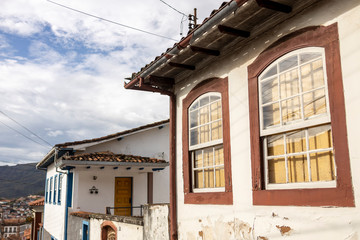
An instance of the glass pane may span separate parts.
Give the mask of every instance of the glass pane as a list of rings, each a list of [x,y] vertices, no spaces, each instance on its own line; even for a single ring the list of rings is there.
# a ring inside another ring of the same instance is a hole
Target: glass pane
[[[204,172],[205,188],[213,188],[214,186],[214,169],[212,168],[208,169],[205,169]]]
[[[264,128],[266,128],[270,126],[277,125],[280,123],[280,115],[279,104],[277,103],[273,104],[271,104],[267,106],[263,107],[263,124]]]
[[[190,107],[190,111],[193,110],[197,109],[199,106],[199,101],[195,101],[197,102],[194,102],[192,106]]]
[[[290,153],[305,152],[306,150],[306,140],[305,131],[296,131],[298,132],[294,132],[287,134],[286,135],[287,153],[290,154]]]
[[[209,103],[209,96],[207,96],[200,99],[200,106],[203,106]]]
[[[204,143],[209,141],[209,125],[205,125],[205,126],[200,127],[200,143]]]
[[[319,87],[324,86],[324,74],[322,65],[322,61],[321,59],[314,62],[308,63],[301,67],[301,76],[302,88],[303,92],[305,92]]]
[[[326,152],[314,153],[310,154],[311,171],[312,181],[328,181],[335,180],[335,169],[334,164],[333,153],[332,151],[328,151]]]
[[[203,171],[201,170],[198,170],[194,171],[194,187],[197,188],[204,188],[203,179]]]
[[[192,128],[199,125],[198,120],[198,110],[196,110],[191,112],[190,113],[190,128]]]
[[[200,124],[205,124],[209,122],[209,106],[205,106],[205,107],[200,108],[199,113],[200,111]]]
[[[279,99],[278,88],[278,80],[277,78],[273,78],[262,82],[261,82],[262,100],[262,104],[266,104],[265,103],[277,101]]]
[[[216,176],[216,180],[215,187],[225,187],[225,179],[224,168],[216,168],[215,171]]]
[[[288,166],[289,182],[308,182],[309,180],[308,170],[307,157],[306,155],[297,155],[299,156],[294,156],[288,157]]]
[[[286,122],[290,122],[296,120],[301,119],[301,112],[300,107],[301,109],[299,97],[295,97],[290,99],[284,101],[283,100],[281,104],[282,110],[282,119],[284,124],[286,124]]]
[[[215,102],[210,105],[211,117],[211,121],[218,120],[216,119],[221,119],[222,117],[222,112],[221,103],[222,102],[219,101]]]
[[[192,146],[198,144],[199,144],[199,135],[198,128],[190,130],[190,146]]]
[[[312,116],[322,114],[327,112],[325,94],[325,89],[320,89],[305,94],[303,95],[304,107],[304,114],[305,118],[308,118]]]
[[[309,140],[309,146],[310,150],[313,150],[326,148],[330,148],[333,146],[332,143],[332,136],[331,129],[330,125],[324,125],[326,126],[322,126],[311,128],[308,130]]]
[[[268,160],[268,171],[269,183],[286,183],[286,176],[285,159],[283,158],[276,158],[278,159],[274,159]]]
[[[211,136],[212,140],[222,139],[223,135],[222,137],[222,122],[220,121],[218,121],[211,124],[211,134],[212,134]]]
[[[284,60],[282,60],[279,64],[279,71],[282,72],[298,65],[298,59],[296,54],[295,56],[289,57]]]
[[[320,53],[304,53],[300,54],[300,64],[302,64],[311,60],[322,56],[322,54]]]
[[[224,163],[224,155],[223,148],[221,145],[221,148],[215,148],[215,165],[223,165]]]
[[[207,166],[212,166],[214,165],[213,156],[213,148],[207,148],[203,150],[204,158],[204,164],[205,168]]]
[[[210,95],[210,102],[213,102],[220,99],[221,97],[220,96],[216,96],[212,95],[211,97]]]
[[[198,168],[203,167],[202,150],[198,150],[194,152],[194,168]]]
[[[297,69],[293,69],[295,70],[289,71],[284,73],[279,76],[280,82],[280,91],[281,97],[282,99],[290,97],[295,95],[299,93],[298,71]]]
[[[261,80],[277,74],[277,65],[276,65],[272,67],[268,70],[266,72],[261,78]]]
[[[267,152],[268,156],[284,155],[284,140],[283,135],[274,135],[276,136],[271,136],[267,138]]]

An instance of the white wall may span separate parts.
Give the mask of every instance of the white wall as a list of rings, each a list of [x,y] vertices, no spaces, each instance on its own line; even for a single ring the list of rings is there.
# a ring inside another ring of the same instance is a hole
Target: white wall
[[[143,226],[131,224],[117,222],[113,221],[112,223],[116,226],[117,230],[117,239],[142,240],[143,238]],[[90,234],[89,239],[92,240],[99,240],[101,236],[101,225],[104,221],[105,220],[101,220],[92,218],[91,220],[90,218]]]
[[[360,114],[359,108],[360,102],[360,60],[360,29],[359,25],[360,13],[359,0],[341,1],[332,0],[321,2],[299,15],[276,27],[251,43],[243,50],[234,48],[233,53],[229,56],[217,58],[216,62],[192,74],[191,78],[180,82],[176,87],[177,101],[177,161],[177,206],[179,239],[279,239],[285,237],[289,239],[357,239],[360,235],[360,208],[341,208],[262,206],[252,206],[252,186],[249,121],[248,88],[247,66],[252,63],[259,53],[280,37],[307,26],[322,25],[329,25],[338,21],[343,80],[345,95],[346,113],[350,158],[356,206],[360,205],[360,180],[358,170],[360,166],[360,149],[358,145]],[[230,114],[231,160],[233,191],[233,205],[198,205],[184,204],[182,157],[182,101],[190,90],[201,81],[211,77],[229,77],[229,100]]]
[[[61,204],[53,203],[54,186],[52,189],[52,197],[50,204],[49,201],[45,202],[44,207],[44,229],[48,232],[54,237],[59,240],[64,239],[65,216],[66,192],[66,186],[67,178],[66,174],[63,174],[62,184],[61,197]],[[46,179],[49,179],[50,184],[50,178],[54,176],[60,174],[56,170],[53,163],[47,169]]]

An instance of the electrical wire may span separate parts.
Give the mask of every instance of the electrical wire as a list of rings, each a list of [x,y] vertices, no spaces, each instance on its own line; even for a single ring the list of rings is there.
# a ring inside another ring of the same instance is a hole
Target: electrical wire
[[[186,17],[188,16],[182,12],[181,12],[167,3],[165,1],[161,0],[160,1],[172,9]]]
[[[48,149],[48,146],[46,146],[36,141],[25,135],[19,131],[13,128],[1,121],[0,122],[1,123],[10,129],[16,132],[22,136],[35,143],[42,146],[43,147],[44,147]]]
[[[137,28],[133,27],[123,24],[110,20],[104,18],[91,14],[87,13],[83,11],[72,8],[65,5],[60,4],[56,2],[50,0],[46,0],[49,2],[62,7],[79,13],[92,17],[111,23],[127,28],[138,31],[144,33],[148,34],[162,38],[169,39],[169,40],[178,41],[178,40],[168,37],[164,36],[154,33],[150,32]]]
[[[54,146],[48,142],[29,129],[28,128],[21,124],[17,121],[8,115],[4,113],[4,112],[0,110],[1,115],[2,114],[17,124],[23,128],[27,131],[35,136],[47,144],[51,147]]]
[[[183,34],[183,21],[184,23],[187,19],[188,21],[187,15],[173,7],[164,1],[163,0],[159,0],[163,3],[175,11],[182,15],[183,15],[180,23],[180,36],[184,35]]]

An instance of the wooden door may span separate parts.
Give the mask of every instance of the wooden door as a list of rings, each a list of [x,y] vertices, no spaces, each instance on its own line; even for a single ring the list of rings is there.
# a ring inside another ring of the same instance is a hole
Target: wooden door
[[[115,205],[114,213],[115,215],[126,216],[131,216],[132,208],[131,210],[132,202],[132,178],[130,177],[119,177],[115,178],[115,194],[114,207]],[[117,208],[117,207],[121,207],[122,208]]]

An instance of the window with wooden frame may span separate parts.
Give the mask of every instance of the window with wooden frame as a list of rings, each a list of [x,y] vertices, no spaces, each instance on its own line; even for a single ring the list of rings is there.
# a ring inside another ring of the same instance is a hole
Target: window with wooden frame
[[[298,205],[321,206],[354,206],[346,131],[345,109],[343,91],[337,24],[326,27],[311,27],[300,30],[276,42],[265,51],[248,67],[249,79],[249,96],[252,160],[253,194],[253,204],[258,205]]]
[[[228,91],[228,82],[227,78],[221,79],[216,78],[203,81],[192,89],[183,101],[183,147],[184,157],[183,161],[184,175],[184,185],[185,203],[200,204],[232,204],[231,170],[230,161],[230,143],[229,120]]]

